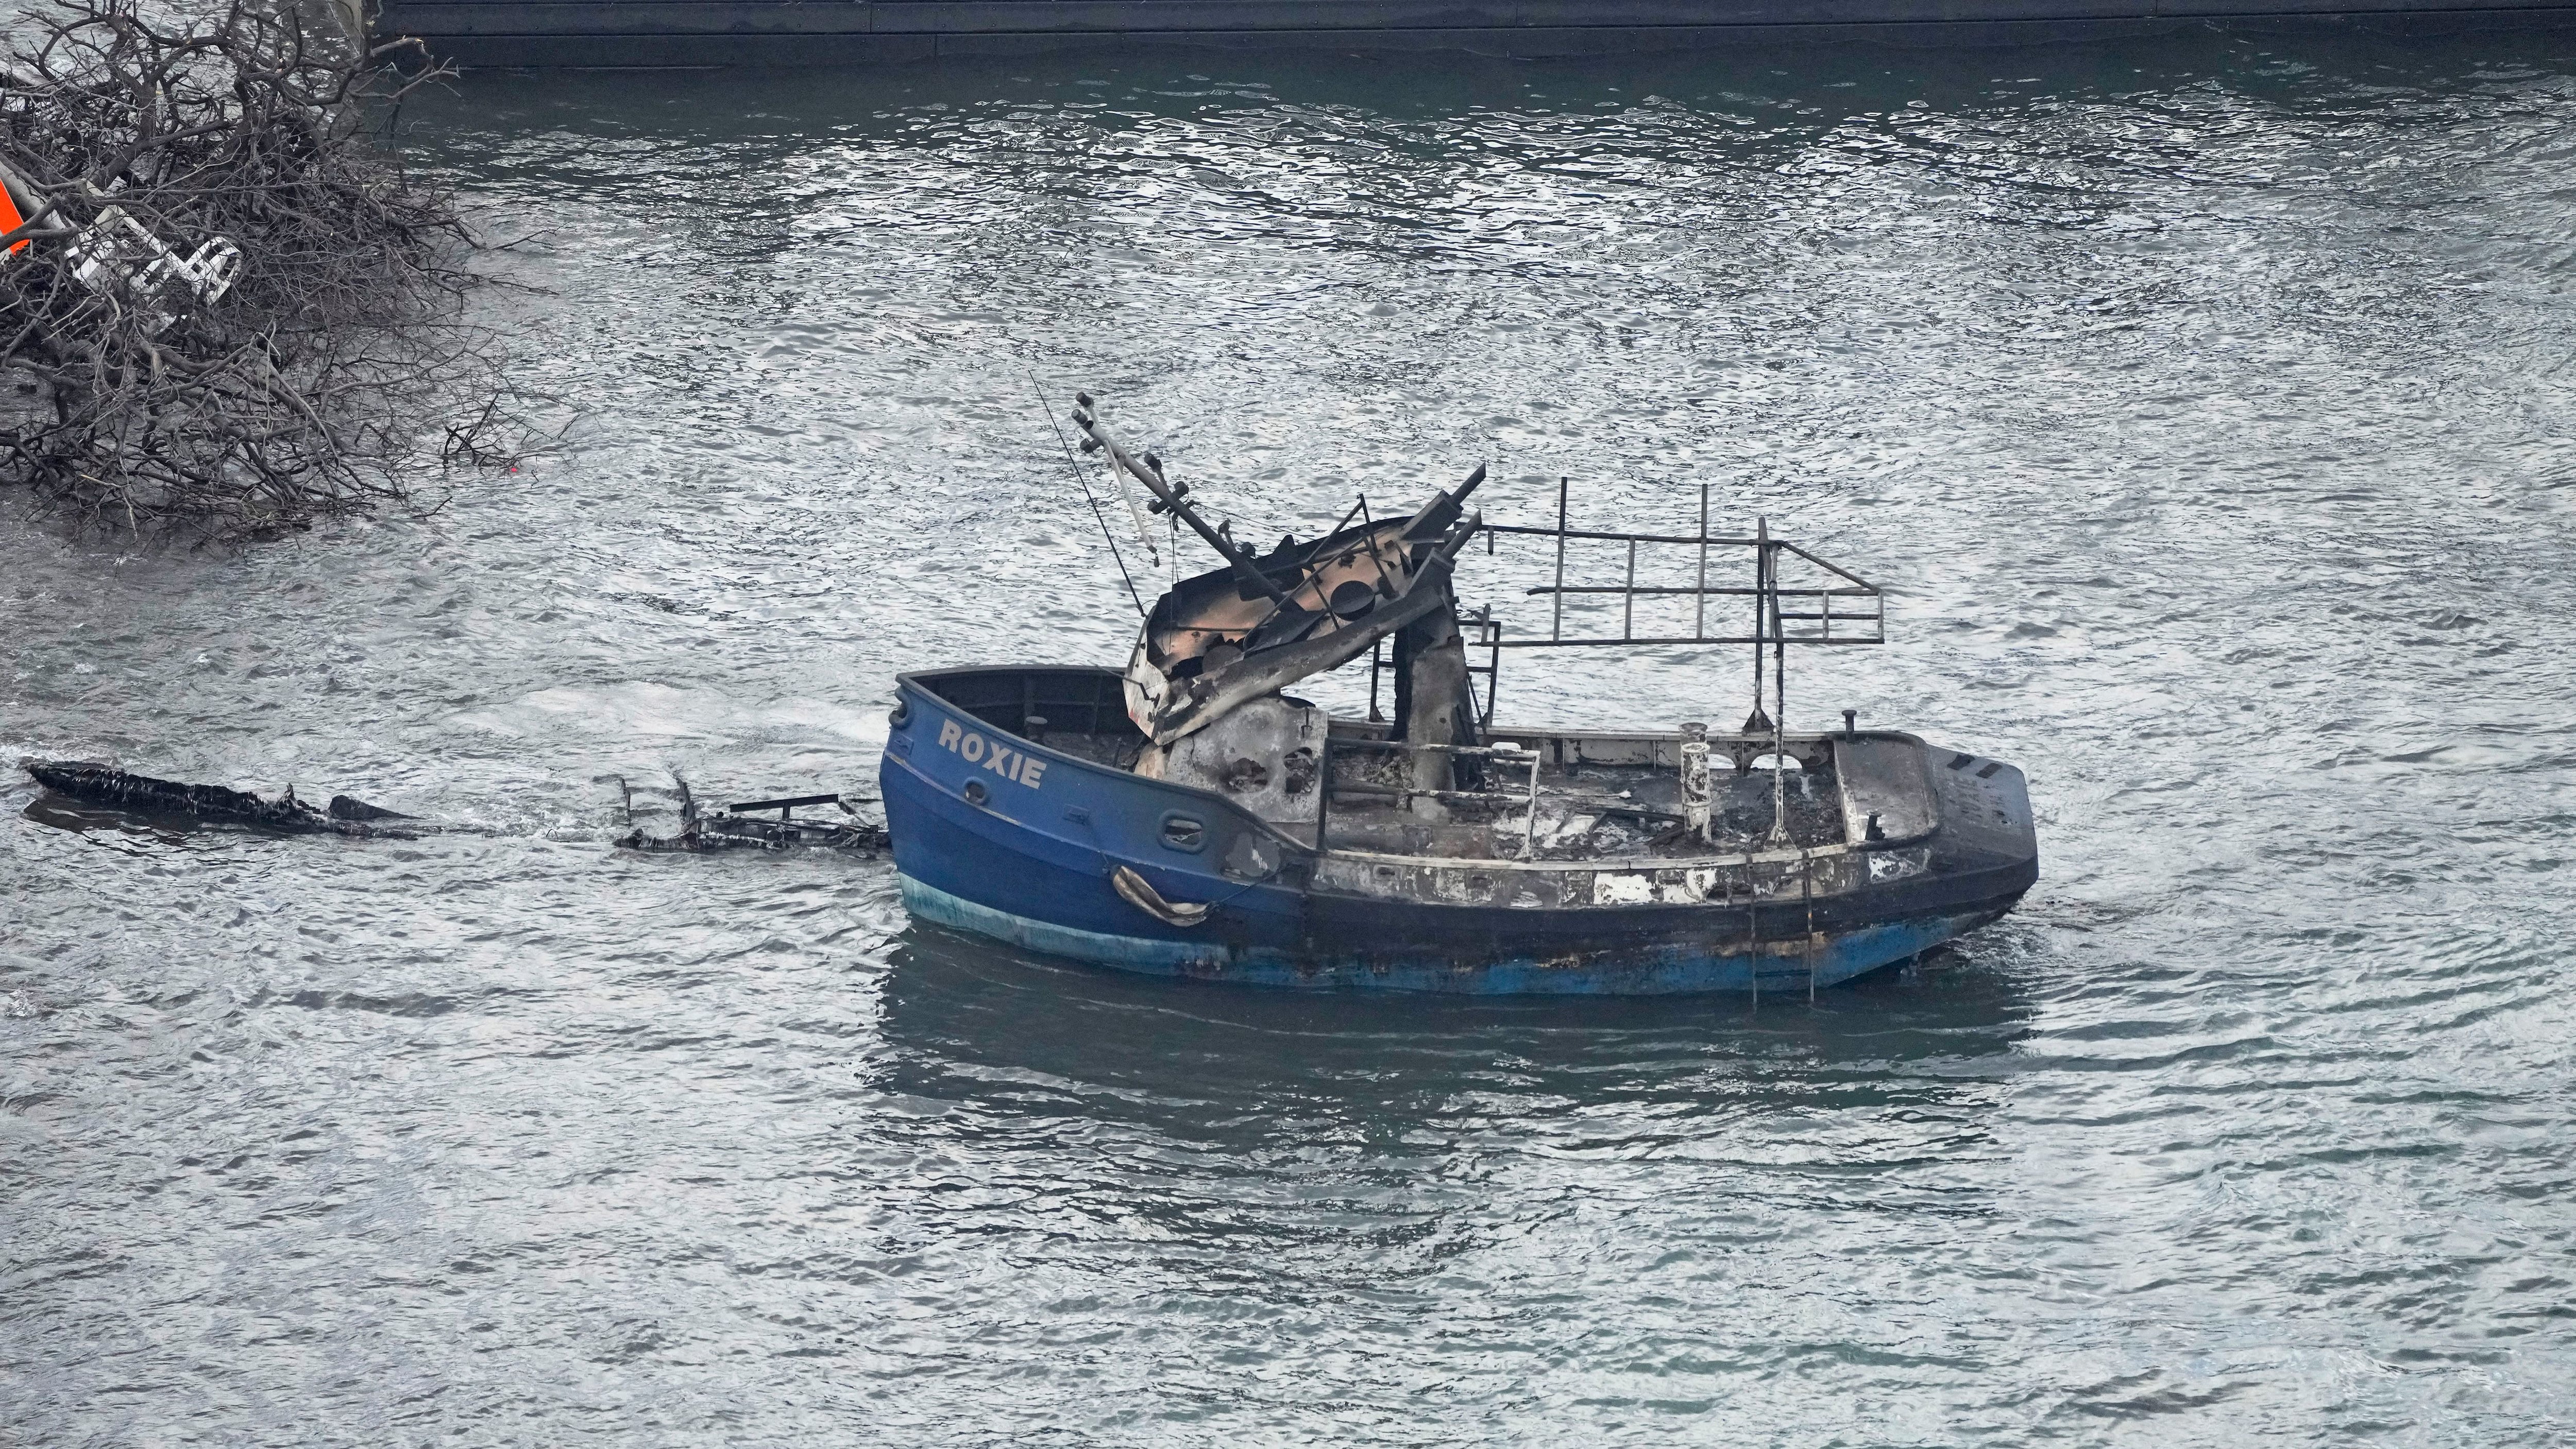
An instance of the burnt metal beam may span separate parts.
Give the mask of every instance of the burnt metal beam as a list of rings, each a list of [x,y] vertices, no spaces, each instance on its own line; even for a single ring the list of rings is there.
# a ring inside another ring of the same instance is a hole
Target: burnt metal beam
[[[1142,482],[1173,515],[1183,521],[1230,565],[1240,581],[1256,589],[1262,596],[1283,604],[1289,595],[1255,562],[1253,554],[1208,523],[1200,512],[1166,482],[1160,471],[1129,455],[1087,411],[1077,410],[1071,417],[1092,441],[1105,448],[1116,466]]]
[[[829,793],[794,797],[732,803],[728,808],[737,812],[773,809],[784,810],[810,806],[839,804],[841,797],[838,793]]]

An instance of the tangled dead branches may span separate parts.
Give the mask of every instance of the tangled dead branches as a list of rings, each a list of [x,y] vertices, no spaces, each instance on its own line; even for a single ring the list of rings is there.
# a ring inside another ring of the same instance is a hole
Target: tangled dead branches
[[[443,73],[391,66],[397,44],[370,48],[335,0],[244,0],[178,7],[144,0],[55,0],[17,22],[14,47],[0,62],[0,178],[11,203],[0,217],[0,446],[0,482],[71,503],[96,524],[140,532],[177,527],[212,536],[266,535],[405,496],[404,464],[424,455],[479,464],[509,454],[492,341],[463,317],[475,241],[449,193],[406,168],[374,131],[410,91]]]

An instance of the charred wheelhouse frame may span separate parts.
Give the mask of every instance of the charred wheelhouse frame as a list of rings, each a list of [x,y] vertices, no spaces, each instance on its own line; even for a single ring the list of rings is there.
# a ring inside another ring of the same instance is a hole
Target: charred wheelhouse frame
[[[1477,726],[1490,727],[1499,690],[1501,650],[1591,647],[1751,646],[1753,709],[1736,740],[1755,743],[1766,733],[1774,760],[1786,756],[1786,658],[1788,646],[1866,646],[1886,643],[1883,589],[1860,575],[1770,533],[1768,517],[1759,518],[1753,535],[1711,534],[1711,485],[1700,484],[1699,532],[1688,535],[1572,528],[1569,477],[1560,476],[1554,527],[1488,523],[1480,513],[1458,516],[1466,500],[1487,478],[1480,464],[1455,491],[1427,506],[1416,518],[1444,524],[1436,555],[1445,568],[1480,534],[1490,556],[1500,535],[1554,540],[1553,582],[1525,592],[1554,599],[1546,638],[1507,639],[1489,612],[1460,619],[1480,632],[1469,645],[1489,651],[1489,663],[1468,672],[1485,675],[1489,686],[1474,708]],[[1269,609],[1250,625],[1208,632],[1246,641],[1256,639],[1294,606],[1295,580],[1283,585],[1260,557],[1233,539],[1229,523],[1212,524],[1188,498],[1189,488],[1169,483],[1156,456],[1131,456],[1098,420],[1090,395],[1081,394],[1071,418],[1085,435],[1084,453],[1103,452],[1113,473],[1132,477],[1154,496],[1151,512],[1171,514],[1215,549],[1241,584],[1271,601]],[[1567,584],[1568,543],[1575,540],[1625,544],[1625,574],[1618,584]],[[1695,626],[1690,634],[1638,636],[1635,631],[1635,601],[1641,597],[1693,597]],[[1616,596],[1623,601],[1617,636],[1568,636],[1564,630],[1567,597]],[[1640,549],[1686,548],[1696,551],[1696,582],[1686,586],[1638,584]],[[1382,588],[1391,583],[1364,493],[1330,533],[1306,546],[1309,559],[1345,535],[1354,517]],[[1749,585],[1710,584],[1711,550],[1750,550],[1754,578]],[[1744,599],[1751,603],[1750,632],[1712,634],[1707,630],[1710,599]],[[1783,554],[1802,560],[1837,582],[1802,586],[1780,581]],[[1387,668],[1380,631],[1370,640],[1371,718],[1380,720],[1378,680]],[[1497,752],[1453,744],[1419,745],[1393,740],[1359,743],[1362,748],[1434,749],[1469,758]],[[1494,791],[1399,791],[1397,798],[1490,798]],[[1775,779],[1774,839],[1784,839],[1785,780]],[[1318,625],[1328,638],[1358,625],[1336,609]],[[1534,835],[1537,765],[1533,759],[1529,791]],[[1327,812],[1334,787],[1327,761],[1323,805]],[[1328,741],[1325,749],[1353,747],[1353,741]],[[1765,709],[1766,651],[1770,702]],[[1739,769],[1752,758],[1739,749]]]

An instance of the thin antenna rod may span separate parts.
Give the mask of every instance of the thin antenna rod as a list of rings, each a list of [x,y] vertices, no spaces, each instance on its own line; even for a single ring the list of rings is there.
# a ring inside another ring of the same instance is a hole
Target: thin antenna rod
[[[1044,400],[1044,390],[1032,368],[1027,373],[1041,406],[1057,436],[1068,465],[1085,495],[1127,589],[1141,617],[1149,613],[1141,600],[1141,596],[1123,562],[1123,556],[1105,519],[1105,513],[1092,491],[1066,436]]]

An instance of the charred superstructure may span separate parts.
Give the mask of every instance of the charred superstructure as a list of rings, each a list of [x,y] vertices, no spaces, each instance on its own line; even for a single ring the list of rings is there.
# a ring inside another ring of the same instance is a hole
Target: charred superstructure
[[[1224,567],[1179,581],[1149,608],[1124,671],[1051,666],[946,670],[902,676],[881,780],[906,903],[920,917],[1103,964],[1232,980],[1494,992],[1813,989],[1910,956],[2005,912],[2036,877],[2036,848],[2019,771],[1888,730],[1786,728],[1788,647],[1877,644],[1885,638],[1879,589],[1758,526],[1749,537],[1711,534],[1706,489],[1693,535],[1573,530],[1563,487],[1554,527],[1490,524],[1469,508],[1482,468],[1400,518],[1373,518],[1364,498],[1325,536],[1255,551],[1106,430],[1087,395],[1072,416],[1122,492],[1131,481],[1219,555]],[[1502,724],[1492,714],[1504,654],[1515,649],[1681,645],[1750,648],[1753,707],[1739,730],[1692,724],[1645,732]],[[1490,613],[1461,611],[1453,577],[1472,543],[1503,538],[1554,548],[1546,632],[1512,638]],[[1372,675],[1371,716],[1337,719],[1289,692],[1303,679],[1366,658]],[[1618,581],[1568,581],[1568,545],[1624,548]],[[1638,602],[1689,605],[1688,628],[1639,634]],[[1641,582],[1640,559],[1677,555],[1688,583]],[[1568,629],[1569,600],[1580,624],[1618,607],[1619,633]],[[1391,712],[1374,704],[1391,676]]]
[[[1163,475],[1157,458],[1133,458],[1097,423],[1086,394],[1073,419],[1118,474],[1134,478],[1154,495],[1153,511],[1170,513],[1218,551],[1228,567],[1178,582],[1149,612],[1126,676],[1130,714],[1157,750],[1165,749],[1247,703],[1356,658],[1391,637],[1396,641],[1400,718],[1407,716],[1415,684],[1428,685],[1419,732],[1441,744],[1469,743],[1467,679],[1451,579],[1457,556],[1483,523],[1464,506],[1486,475],[1480,466],[1454,491],[1437,493],[1406,520],[1350,522],[1368,510],[1363,498],[1327,536],[1302,544],[1289,535],[1261,556],[1234,542],[1229,526],[1211,524]]]

